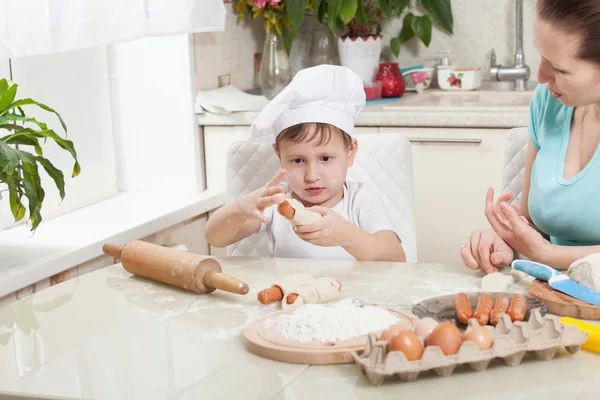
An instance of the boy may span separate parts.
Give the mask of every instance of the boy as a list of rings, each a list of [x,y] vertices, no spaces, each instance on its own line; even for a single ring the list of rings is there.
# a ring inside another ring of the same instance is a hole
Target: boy
[[[270,256],[284,258],[347,259],[377,261],[406,261],[406,256],[401,241],[391,226],[380,194],[369,184],[349,181],[346,176],[348,168],[353,164],[358,148],[357,138],[353,138],[355,117],[366,104],[362,80],[348,68],[330,65],[322,65],[299,71],[289,85],[269,103],[252,124],[251,134],[254,139],[275,140],[273,148],[283,168],[263,187],[217,210],[207,223],[205,231],[208,242],[214,247],[224,247],[260,231],[268,231]],[[292,196],[310,210],[320,213],[324,217],[315,222],[293,227],[288,220],[277,212],[276,205]],[[288,180],[285,186],[279,184],[286,175]]]

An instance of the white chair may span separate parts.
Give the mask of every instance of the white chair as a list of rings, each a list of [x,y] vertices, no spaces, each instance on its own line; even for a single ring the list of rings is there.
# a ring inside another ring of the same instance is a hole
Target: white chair
[[[398,134],[358,134],[359,150],[354,164],[349,170],[348,175],[352,180],[373,182],[382,193],[393,226],[402,239],[408,262],[417,263],[417,247],[415,213],[413,190],[412,158],[410,144],[406,137]],[[280,169],[280,163],[273,151],[271,143],[252,141],[234,142],[229,149],[227,179],[227,201],[229,202],[262,186]],[[268,239],[266,233],[258,233],[228,247],[228,254],[236,256],[269,256]]]
[[[514,196],[510,203],[518,205],[520,202],[523,186],[524,176],[524,170],[526,158],[528,142],[528,127],[518,127],[510,130],[507,136],[505,146],[504,166],[503,171],[502,193],[512,192]]]

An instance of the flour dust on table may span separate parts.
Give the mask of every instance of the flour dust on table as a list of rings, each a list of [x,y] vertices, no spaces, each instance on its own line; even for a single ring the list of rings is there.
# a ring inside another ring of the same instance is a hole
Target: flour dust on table
[[[326,305],[318,304],[306,304],[299,307],[290,313],[281,313],[267,319],[265,326],[273,335],[302,343],[316,342],[323,343],[335,343],[362,336],[366,334],[384,329],[400,322],[397,316],[385,309],[373,306],[357,307],[350,298],[342,301]]]

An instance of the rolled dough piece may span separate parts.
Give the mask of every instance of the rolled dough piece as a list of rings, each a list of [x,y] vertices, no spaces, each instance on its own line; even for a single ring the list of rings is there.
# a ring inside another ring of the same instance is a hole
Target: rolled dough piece
[[[307,210],[301,202],[297,200],[292,198],[293,199],[285,199],[295,211],[293,219],[289,220],[292,226],[309,224],[323,218],[322,215],[313,211]]]
[[[317,290],[319,297],[319,302],[324,303],[330,301],[334,299],[338,296],[340,289],[340,285],[337,280],[327,277],[321,277],[316,279],[313,285]]]
[[[315,279],[309,274],[300,273],[287,276],[283,278],[274,284],[282,289],[284,296],[281,302],[283,310],[292,305],[311,304],[318,304],[325,303],[332,300],[338,296],[341,287],[336,279],[328,277],[322,277]],[[294,293],[298,295],[297,299],[291,304],[287,304],[287,294]]]
[[[295,274],[292,274],[285,277],[281,278],[272,285],[277,286],[282,290],[284,301],[288,293],[297,293],[297,288],[301,286],[308,285],[314,282],[314,277],[307,273],[299,273]]]
[[[570,265],[567,271],[567,275],[574,281],[583,285],[595,291],[600,291],[600,253],[595,253],[575,261]]]
[[[513,276],[498,272],[494,272],[496,273],[489,274],[483,277],[481,281],[481,291],[488,292],[506,292],[509,285],[511,285],[514,281]]]

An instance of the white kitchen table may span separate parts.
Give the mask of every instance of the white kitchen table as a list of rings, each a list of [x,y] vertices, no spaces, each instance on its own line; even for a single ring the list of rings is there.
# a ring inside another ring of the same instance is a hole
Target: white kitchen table
[[[245,325],[277,309],[278,304],[260,305],[256,298],[258,291],[271,285],[274,279],[294,272],[304,272],[335,277],[343,283],[341,298],[361,297],[377,302],[389,302],[407,305],[438,295],[479,289],[481,275],[463,267],[434,264],[411,264],[228,257],[219,259],[225,271],[247,282],[251,289],[245,297],[218,291],[208,295],[198,295],[130,275],[118,264],[48,288],[0,309],[0,392],[54,398],[114,399],[319,399],[373,399],[382,398],[427,399],[598,399],[600,395],[600,356],[583,350],[572,356],[561,350],[551,361],[540,361],[528,356],[521,365],[511,368],[498,361],[482,373],[459,367],[450,377],[438,377],[433,373],[424,374],[409,384],[388,377],[381,386],[372,386],[355,365],[311,366],[277,362],[256,356],[245,349],[242,332]],[[526,293],[526,281],[511,286],[514,292]]]

